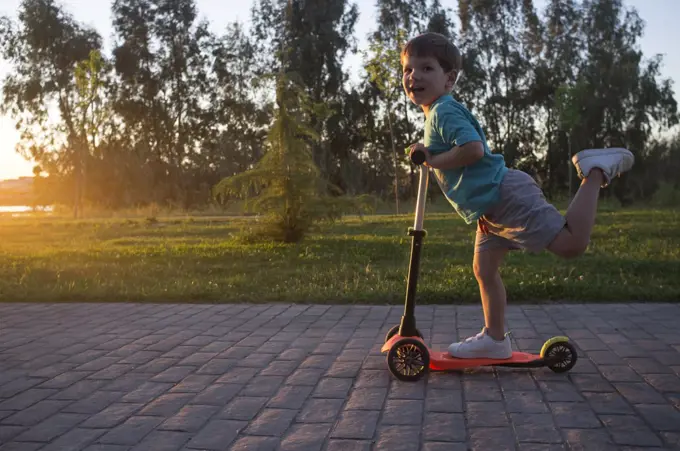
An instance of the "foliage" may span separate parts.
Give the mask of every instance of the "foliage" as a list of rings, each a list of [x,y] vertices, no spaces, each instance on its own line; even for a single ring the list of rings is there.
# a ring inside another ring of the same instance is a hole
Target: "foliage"
[[[639,46],[645,25],[636,11],[619,0],[547,0],[539,10],[532,0],[460,0],[454,10],[439,0],[376,0],[373,5],[376,18],[365,49],[358,49],[355,27],[359,17],[358,5],[348,0],[253,0],[251,26],[233,22],[219,35],[212,32],[193,0],[117,0],[111,4],[114,45],[107,52],[97,31],[78,23],[57,0],[22,0],[15,20],[0,17],[0,53],[11,69],[3,82],[2,111],[14,119],[23,139],[16,150],[37,164],[41,201],[71,206],[77,214],[103,208],[118,210],[154,205],[186,210],[211,206],[213,187],[223,179],[244,173],[261,160],[271,145],[267,138],[276,119],[276,73],[298,73],[298,87],[318,108],[296,110],[296,120],[315,133],[301,136],[321,176],[348,197],[365,195],[400,204],[414,195],[418,183],[413,168],[394,151],[421,139],[422,112],[408,100],[399,87],[398,52],[404,41],[426,30],[442,32],[459,45],[463,54],[463,71],[454,93],[478,118],[494,152],[503,154],[509,166],[525,170],[537,178],[549,198],[559,198],[575,186],[570,154],[586,147],[625,146],[636,154],[634,169],[603,193],[624,204],[651,200],[664,183],[676,184],[680,145],[661,136],[672,136],[678,123],[677,104],[671,81],[661,76],[662,56],[644,55]],[[360,65],[354,78],[346,65],[349,56],[358,57]]]
[[[308,97],[292,79],[289,75],[281,74],[277,81],[277,109],[275,113],[275,121],[271,128],[268,139],[269,149],[262,159],[251,169],[223,180],[215,187],[216,194],[224,198],[235,195],[248,197],[248,210],[264,215],[262,234],[283,242],[299,242],[314,224],[324,219],[337,219],[342,213],[342,206],[328,195],[328,190],[334,188],[324,180],[313,160],[304,137],[318,139],[318,135],[310,128],[302,122],[301,114],[305,109],[314,108]]]

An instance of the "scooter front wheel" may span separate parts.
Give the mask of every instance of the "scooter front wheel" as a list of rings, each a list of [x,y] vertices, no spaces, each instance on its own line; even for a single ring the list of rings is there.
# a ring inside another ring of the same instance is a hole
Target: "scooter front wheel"
[[[387,333],[384,341],[385,343],[391,339],[392,337],[398,333],[400,326],[401,325],[396,325],[390,329]],[[424,338],[421,332],[417,329],[416,330],[416,336],[422,339]]]
[[[425,375],[429,368],[430,358],[428,349],[420,340],[412,338],[403,338],[394,343],[390,349],[387,356],[387,364],[389,369],[393,376],[402,381],[416,381]]]
[[[566,372],[570,370],[575,366],[577,359],[577,352],[574,346],[570,343],[566,341],[559,341],[549,345],[545,351],[545,358],[548,362],[548,366],[553,372],[560,373]]]

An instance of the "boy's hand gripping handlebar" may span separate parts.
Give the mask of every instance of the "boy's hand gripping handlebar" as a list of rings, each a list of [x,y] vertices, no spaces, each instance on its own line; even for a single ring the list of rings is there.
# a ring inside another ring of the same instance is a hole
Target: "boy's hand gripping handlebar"
[[[411,160],[414,164],[419,165],[423,164],[425,162],[426,158],[425,152],[421,150],[416,150],[411,153]]]

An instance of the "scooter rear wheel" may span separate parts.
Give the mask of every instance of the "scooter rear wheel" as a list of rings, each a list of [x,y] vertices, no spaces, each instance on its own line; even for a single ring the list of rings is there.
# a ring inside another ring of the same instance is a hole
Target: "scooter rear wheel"
[[[385,339],[384,343],[385,342],[389,341],[392,337],[398,333],[400,326],[401,325],[396,325],[390,329],[387,333]],[[417,329],[416,328],[416,333],[417,337],[422,338],[420,339],[424,338],[421,332]]]
[[[425,375],[429,368],[430,358],[428,349],[421,341],[413,338],[403,338],[394,343],[390,349],[387,356],[387,361],[388,367],[393,376],[402,381],[416,381]]]

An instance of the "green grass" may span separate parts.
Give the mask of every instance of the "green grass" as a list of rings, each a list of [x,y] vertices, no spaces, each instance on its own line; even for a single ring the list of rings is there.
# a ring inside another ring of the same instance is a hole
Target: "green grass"
[[[239,238],[240,229],[253,220],[212,217],[141,219],[106,219],[77,221],[52,218],[0,218],[0,301],[93,301],[226,302],[403,303],[411,242],[406,233],[413,216],[406,214],[397,216],[352,217],[314,232],[302,243],[291,245],[267,243],[249,245]],[[618,210],[601,207],[589,252],[575,260],[562,260],[546,252],[536,255],[519,252],[511,253],[502,270],[510,302],[565,301],[676,301],[680,299],[680,210],[627,209]],[[418,299],[420,303],[448,303],[479,302],[478,288],[471,269],[474,230],[451,213],[427,213],[424,224],[428,232],[423,251]]]

